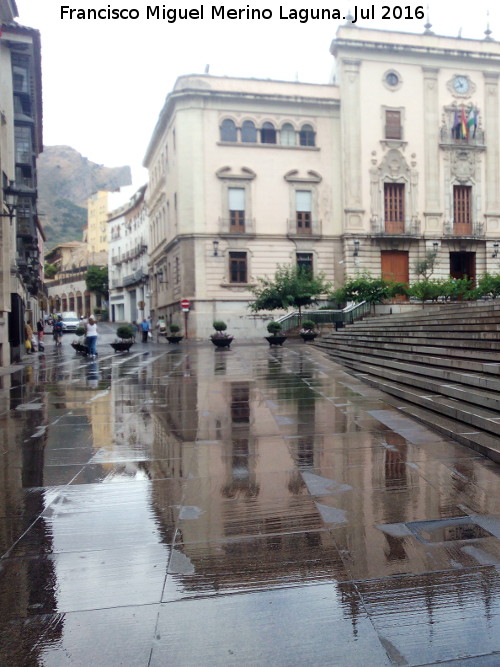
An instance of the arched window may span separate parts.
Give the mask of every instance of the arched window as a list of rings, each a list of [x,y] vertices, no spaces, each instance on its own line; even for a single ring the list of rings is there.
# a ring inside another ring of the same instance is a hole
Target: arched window
[[[229,119],[225,119],[222,123],[220,129],[220,137],[222,141],[237,142],[237,131],[236,126],[233,120]]]
[[[261,143],[272,144],[276,144],[276,130],[273,125],[273,124],[269,122],[265,122],[262,126],[261,131]]]
[[[281,145],[292,146],[296,145],[296,135],[294,127],[289,123],[285,123],[282,127],[280,133],[280,141]]]
[[[249,143],[257,143],[257,131],[255,125],[252,121],[244,121],[242,125],[241,132],[241,138],[242,142]]]
[[[308,124],[302,126],[299,134],[300,138],[300,146],[315,146],[315,133],[312,126]]]

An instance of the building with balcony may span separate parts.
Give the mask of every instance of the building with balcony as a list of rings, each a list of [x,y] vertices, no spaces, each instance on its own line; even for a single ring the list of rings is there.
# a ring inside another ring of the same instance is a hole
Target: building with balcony
[[[150,309],[148,285],[149,281],[148,252],[149,223],[144,199],[146,188],[145,184],[123,205],[108,214],[109,262],[108,266],[110,293],[109,300],[111,321],[124,322],[134,322],[149,317]]]
[[[94,193],[87,201],[87,224],[85,232],[85,239],[89,247],[89,252],[93,253],[102,252],[107,252],[108,248],[108,227],[107,223],[109,208],[109,192],[100,190]]]
[[[336,62],[333,83],[326,85],[195,75],[179,77],[162,110],[143,161],[149,172],[150,260],[152,311],[180,322],[180,299],[190,299],[189,332],[192,337],[207,337],[214,319],[223,319],[237,338],[263,333],[263,323],[247,311],[252,289],[260,276],[273,276],[277,264],[298,264],[314,272],[321,271],[338,287],[345,277],[364,272],[408,283],[418,279],[417,268],[431,251],[436,256],[433,277],[476,278],[479,274],[500,272],[500,102],[499,98],[500,46],[486,30],[485,38],[477,40],[436,36],[427,23],[423,35],[358,28],[349,21],[339,28],[330,48]]]
[[[36,157],[43,150],[42,125],[41,48],[39,31],[15,23],[17,8],[14,0],[0,0],[0,167],[2,200],[0,247],[1,262],[0,269],[0,365],[6,365],[21,358],[24,351],[24,324],[27,320],[36,321],[43,311],[46,301],[42,267],[44,235],[37,209]]]

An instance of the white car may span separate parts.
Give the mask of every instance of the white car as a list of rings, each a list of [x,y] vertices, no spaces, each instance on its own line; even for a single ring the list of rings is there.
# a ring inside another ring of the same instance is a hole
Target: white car
[[[80,321],[76,313],[71,311],[61,313],[62,319],[62,323],[63,333],[70,332],[74,332],[80,324]]]

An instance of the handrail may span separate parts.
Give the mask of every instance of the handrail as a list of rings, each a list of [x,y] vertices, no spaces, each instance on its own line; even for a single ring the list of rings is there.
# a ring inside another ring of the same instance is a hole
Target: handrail
[[[332,324],[341,325],[350,324],[370,313],[370,304],[364,300],[363,302],[352,304],[341,310],[337,309],[307,310],[301,312],[302,316],[302,320],[307,319],[314,321],[317,324]],[[299,311],[293,311],[282,316],[276,319],[282,326],[282,331],[289,331],[299,325]]]

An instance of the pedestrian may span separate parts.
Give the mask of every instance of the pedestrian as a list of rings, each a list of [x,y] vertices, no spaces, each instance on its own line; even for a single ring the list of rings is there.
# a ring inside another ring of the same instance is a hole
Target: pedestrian
[[[33,330],[31,326],[30,321],[25,322],[25,347],[27,354],[31,354],[34,351],[33,346]]]
[[[167,329],[165,320],[163,316],[160,316],[157,323],[157,334],[158,332],[157,342],[159,342],[161,336],[165,336]]]
[[[147,343],[150,330],[150,324],[148,320],[149,319],[144,318],[141,324],[142,337],[142,341],[143,343]]]
[[[138,337],[139,333],[139,326],[136,320],[134,320],[131,325],[132,330],[133,334],[132,339],[133,342],[136,342],[136,338]]]
[[[53,325],[53,337],[56,348],[62,345],[63,326],[62,325],[62,316],[58,315],[57,319],[54,320]]]
[[[44,336],[44,325],[43,320],[41,317],[37,322],[38,348],[40,352],[44,352],[44,346],[43,342]]]
[[[97,331],[97,325],[95,320],[93,316],[89,316],[86,326],[86,342],[88,351],[88,355],[93,359],[97,356],[97,348],[96,350],[98,332]]]

